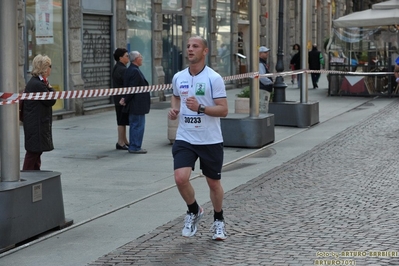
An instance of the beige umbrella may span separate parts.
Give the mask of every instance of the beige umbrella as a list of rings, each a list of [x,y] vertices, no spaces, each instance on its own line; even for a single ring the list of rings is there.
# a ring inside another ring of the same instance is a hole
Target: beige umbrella
[[[391,26],[396,29],[399,24],[399,0],[391,0],[371,5],[373,8],[363,11],[355,12],[345,16],[339,18],[333,21],[333,28],[366,27]]]

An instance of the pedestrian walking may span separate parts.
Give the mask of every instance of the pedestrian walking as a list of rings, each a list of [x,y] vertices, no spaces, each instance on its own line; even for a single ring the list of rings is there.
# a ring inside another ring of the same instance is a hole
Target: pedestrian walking
[[[129,113],[129,145],[128,152],[135,154],[146,154],[148,150],[142,149],[142,145],[145,127],[145,114],[148,114],[150,110],[151,100],[149,92],[139,93],[125,95],[120,99],[120,104],[127,107],[124,111]],[[142,64],[143,58],[141,54],[137,51],[133,51],[129,53],[130,66],[125,70],[123,87],[128,87],[149,86],[149,84],[144,75],[139,68]]]
[[[128,150],[129,143],[126,136],[126,126],[129,125],[129,117],[128,113],[122,111],[124,107],[119,103],[123,95],[114,95],[113,98],[114,102],[117,121],[117,125],[118,139],[116,145],[116,150]],[[112,74],[113,86],[115,88],[123,88],[123,80],[124,74],[126,70],[126,66],[129,62],[128,51],[124,48],[117,48],[113,55],[116,62],[113,68]]]
[[[204,214],[204,210],[196,201],[194,189],[190,182],[190,176],[198,157],[200,160],[200,167],[210,189],[210,197],[214,211],[214,221],[211,229],[213,233],[212,240],[226,240],[225,224],[222,207],[224,192],[221,182],[221,173],[223,162],[223,140],[220,122],[220,118],[228,115],[228,106],[224,81],[220,75],[204,63],[209,50],[207,42],[204,38],[197,36],[188,39],[186,51],[189,67],[175,74],[172,81],[173,91],[171,102],[171,108],[168,113],[168,117],[172,120],[179,119],[179,123],[174,144],[172,150],[174,161],[174,179],[180,194],[187,205],[188,209],[182,231],[183,237],[190,237],[196,234],[199,221]]]
[[[324,65],[324,58],[322,54],[317,48],[317,44],[313,44],[312,46],[312,50],[308,52],[308,59],[309,69],[312,70],[320,70],[322,65]],[[321,74],[319,73],[311,73],[311,76],[313,88],[314,89],[318,88],[318,82]]]
[[[56,102],[56,100],[24,100],[23,107],[23,123],[25,147],[26,152],[22,170],[40,170],[41,166],[41,153],[53,150],[54,148],[52,136],[52,107]],[[31,78],[27,84],[25,90],[26,93],[41,92],[49,92],[54,91],[48,81],[48,78],[51,73],[51,60],[48,56],[39,54],[33,59],[32,64]]]

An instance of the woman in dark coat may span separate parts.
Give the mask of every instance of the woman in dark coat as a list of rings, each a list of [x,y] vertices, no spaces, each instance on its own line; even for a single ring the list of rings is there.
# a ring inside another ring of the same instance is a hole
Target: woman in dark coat
[[[299,51],[295,54],[293,56],[291,59],[290,64],[293,65],[295,71],[301,69],[301,49],[299,44],[294,44],[293,49],[293,50],[297,50]],[[302,85],[301,82],[302,74],[298,74],[297,77],[298,87],[300,90]]]
[[[114,95],[114,100],[117,122],[118,140],[116,144],[116,149],[121,150],[128,150],[128,145],[129,143],[126,136],[126,125],[129,125],[129,118],[128,114],[123,112],[123,106],[119,102],[123,95]],[[116,62],[113,69],[112,73],[113,87],[116,88],[123,88],[123,80],[124,74],[126,70],[126,66],[129,62],[128,51],[124,48],[117,48],[113,55]]]
[[[26,153],[22,170],[40,170],[41,162],[41,155],[43,152],[50,151],[54,149],[52,137],[52,107],[56,102],[56,100],[24,100],[23,109],[23,124],[25,140],[25,147]],[[51,59],[47,56],[38,54],[33,60],[32,63],[31,80],[26,84],[25,92],[29,93],[34,92],[48,92],[53,91],[47,80],[51,72]]]

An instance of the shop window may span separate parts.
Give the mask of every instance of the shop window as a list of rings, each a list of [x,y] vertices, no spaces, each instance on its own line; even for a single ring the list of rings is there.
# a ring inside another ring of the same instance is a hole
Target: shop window
[[[64,91],[64,75],[63,38],[64,33],[63,26],[63,9],[62,0],[26,0],[26,62],[26,72],[27,70],[26,81],[27,81],[31,78],[30,73],[32,66],[32,59],[38,54],[48,55],[52,61],[52,68],[51,75],[49,78],[49,82],[56,91]],[[56,104],[53,106],[53,110],[57,110],[64,109],[64,100],[57,100]]]
[[[231,4],[230,0],[217,0],[216,22],[217,24],[216,31],[217,44],[218,50],[217,57],[218,67],[219,73],[223,76],[228,76],[232,75],[231,63],[233,50],[231,44],[232,43],[231,36],[231,10],[230,8]]]
[[[152,49],[152,14],[151,1],[133,0],[126,0],[127,16],[128,25],[127,40],[127,49],[129,52],[136,51],[140,52],[143,57],[143,65],[139,68],[144,74],[149,83],[152,83]]]
[[[200,36],[206,39],[207,39],[207,33],[208,11],[209,7],[208,5],[208,1],[206,0],[193,0],[192,3],[192,34]]]
[[[248,0],[242,0],[238,2],[239,16],[239,20],[249,20],[248,15]]]
[[[178,14],[163,14],[162,45],[163,49],[162,66],[164,70],[165,76],[165,83],[172,83],[172,79],[175,73],[183,69],[183,51],[184,53],[182,35],[183,30],[182,19],[182,15]]]
[[[162,8],[165,12],[166,10],[173,11],[181,11],[182,9],[182,0],[169,0],[167,1],[162,1]]]

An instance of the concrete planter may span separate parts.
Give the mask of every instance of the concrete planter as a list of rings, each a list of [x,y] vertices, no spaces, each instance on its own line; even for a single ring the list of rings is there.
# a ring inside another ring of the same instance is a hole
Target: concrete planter
[[[245,98],[237,97],[235,100],[235,113],[240,113],[249,114],[250,110],[250,100],[249,98]]]
[[[175,140],[176,136],[177,128],[179,123],[179,119],[174,120],[170,120],[167,116],[167,123],[168,127],[167,132],[167,136],[170,142],[170,144],[173,144]]]
[[[250,112],[250,98],[238,97],[235,100],[235,113],[242,113],[249,114]],[[259,105],[259,112],[262,113],[268,113],[269,107],[270,96],[270,92],[264,90],[260,90]]]

